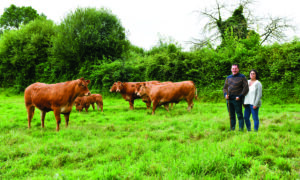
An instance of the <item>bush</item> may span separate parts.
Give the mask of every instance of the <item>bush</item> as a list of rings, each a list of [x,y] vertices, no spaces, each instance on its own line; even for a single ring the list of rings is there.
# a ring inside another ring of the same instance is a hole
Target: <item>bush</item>
[[[97,61],[104,61],[108,59],[114,61],[122,57],[123,53],[126,53],[129,47],[129,43],[125,36],[125,30],[122,26],[118,18],[114,15],[109,10],[103,9],[98,10],[94,8],[87,8],[85,9],[79,8],[69,14],[58,27],[58,34],[53,39],[53,47],[51,50],[53,56],[51,62],[58,65],[59,70],[65,72],[62,74],[67,74],[67,79],[78,78],[78,72],[89,71],[84,74],[92,74],[91,68],[99,62]]]
[[[32,21],[28,24],[26,26],[22,26],[20,30],[16,30],[6,31],[1,38],[0,43],[0,80],[3,87],[14,87],[18,92],[22,91],[30,84],[36,81],[41,81],[45,80],[49,81],[49,77],[51,77],[51,68],[48,62],[49,52],[50,47],[51,49],[51,39],[55,34],[55,25],[52,21],[41,18],[37,18],[36,20]]]

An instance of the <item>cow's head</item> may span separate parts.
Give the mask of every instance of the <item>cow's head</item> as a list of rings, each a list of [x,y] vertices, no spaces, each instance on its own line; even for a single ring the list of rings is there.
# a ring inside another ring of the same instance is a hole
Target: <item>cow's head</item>
[[[116,92],[117,86],[117,82],[114,82],[114,83],[111,88],[110,91],[111,92]]]
[[[121,92],[122,91],[124,87],[124,83],[123,83],[119,81],[116,83],[116,92]]]
[[[140,83],[140,87],[138,92],[137,93],[138,96],[143,96],[147,93],[146,92],[147,87],[145,81],[144,83]]]
[[[76,110],[80,112],[83,110],[83,106],[80,104],[76,104]]]
[[[77,97],[75,100],[74,105],[75,103],[76,109],[77,111],[81,112],[83,108],[81,104],[81,97]]]
[[[136,95],[139,91],[142,84],[143,83],[136,83],[135,86],[135,93]]]
[[[87,87],[90,82],[90,80],[86,80],[83,78],[81,78],[77,80],[77,86],[76,90],[80,97],[83,96],[87,96],[91,95],[90,91],[89,91],[88,87]]]

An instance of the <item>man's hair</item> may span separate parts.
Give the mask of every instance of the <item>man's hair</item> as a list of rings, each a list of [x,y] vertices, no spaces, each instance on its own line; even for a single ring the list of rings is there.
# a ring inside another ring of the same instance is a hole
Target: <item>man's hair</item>
[[[238,70],[239,69],[239,65],[237,64],[232,64],[232,66],[237,66]]]
[[[253,71],[254,71],[256,75],[256,79],[259,80],[260,80],[260,79],[259,75],[255,69],[253,69],[249,71],[249,75],[250,77],[250,73]]]

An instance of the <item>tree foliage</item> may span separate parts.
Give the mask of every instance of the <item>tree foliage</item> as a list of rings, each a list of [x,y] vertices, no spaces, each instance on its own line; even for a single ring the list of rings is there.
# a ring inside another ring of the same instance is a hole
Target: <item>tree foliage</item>
[[[6,29],[19,29],[22,24],[24,25],[29,23],[31,21],[40,16],[45,17],[47,16],[43,15],[39,15],[36,10],[31,7],[32,6],[24,7],[26,6],[18,7],[13,4],[10,7],[6,8],[5,9],[3,14],[1,15],[0,20],[0,27]]]
[[[226,44],[225,38],[225,34],[227,30],[232,30],[233,35],[240,39],[244,39],[247,37],[248,33],[247,22],[243,14],[243,6],[240,5],[233,13],[231,17],[229,17],[226,21],[218,20],[217,21],[217,25],[222,37],[222,42],[221,46],[225,44]]]
[[[243,39],[247,37],[249,31],[257,31],[261,38],[260,44],[263,44],[265,42],[273,42],[285,40],[287,31],[295,28],[286,17],[277,17],[261,18],[254,15],[255,11],[250,8],[250,5],[254,4],[254,0],[242,0],[234,5],[235,9],[231,13],[230,11],[231,16],[226,19],[226,12],[231,8],[227,1],[216,0],[216,4],[211,8],[205,8],[204,10],[198,11],[203,19],[207,20],[205,25],[203,29],[203,37],[200,39],[194,39],[193,43],[196,49],[204,47],[211,46],[211,43],[221,42],[221,46],[225,46],[226,42],[224,42],[224,35],[226,31],[231,30],[238,38]],[[259,25],[260,29],[256,29]]]
[[[49,52],[49,48],[51,48],[51,39],[55,34],[55,24],[51,20],[47,20],[44,18],[38,18],[29,23],[25,26],[19,30],[13,30],[5,32],[3,35],[0,42],[0,61],[1,81],[2,86],[16,86],[16,89],[21,90],[29,84],[38,80],[42,81],[46,79],[49,81],[49,71],[51,70],[48,63]]]
[[[74,12],[69,14],[63,21],[58,28],[58,34],[53,40],[52,56],[53,54],[52,62],[61,67],[60,71],[69,75],[68,79],[81,71],[88,71],[88,69],[81,69],[87,64],[95,64],[98,60],[109,59],[113,61],[119,58],[121,58],[123,53],[126,52],[129,46],[129,42],[126,38],[125,33],[125,29],[123,28],[119,19],[108,10],[104,9],[86,8],[87,9],[78,8]]]

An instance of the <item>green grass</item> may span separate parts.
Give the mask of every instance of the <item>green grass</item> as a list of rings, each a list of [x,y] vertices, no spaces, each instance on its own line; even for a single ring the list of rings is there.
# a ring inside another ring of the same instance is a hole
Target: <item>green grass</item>
[[[169,113],[162,107],[157,109],[156,113],[153,117],[150,110],[146,110],[146,105],[140,100],[135,101],[135,110],[129,110],[129,104],[119,97],[111,98],[104,97],[104,113],[93,111],[90,106],[89,113],[72,111],[68,128],[66,128],[63,116],[60,133],[55,131],[56,123],[53,112],[46,113],[45,128],[41,129],[40,111],[36,109],[31,129],[27,129],[27,113],[25,108],[23,96],[11,96],[2,92],[0,96],[0,179],[138,179],[286,179],[299,179],[300,167],[300,117],[300,104],[289,104],[275,105],[264,103],[260,110],[260,125],[259,132],[229,132],[229,121],[225,103],[207,103],[195,102],[194,109],[190,113],[186,111],[187,103],[183,102],[176,105]]]

